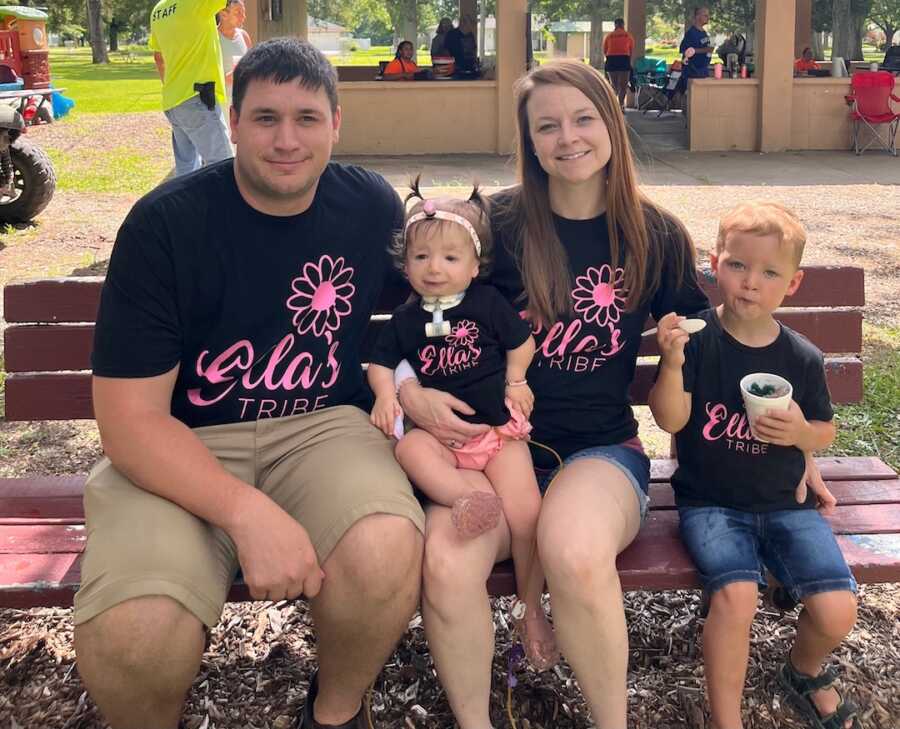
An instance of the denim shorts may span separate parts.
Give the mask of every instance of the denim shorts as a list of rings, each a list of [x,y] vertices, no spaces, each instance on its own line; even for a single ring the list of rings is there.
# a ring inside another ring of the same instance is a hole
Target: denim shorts
[[[621,444],[587,447],[568,456],[559,467],[551,470],[535,469],[541,493],[544,494],[555,476],[567,465],[577,460],[587,458],[605,461],[617,467],[625,476],[633,487],[638,499],[641,523],[645,520],[649,506],[650,461],[646,454],[632,447]]]
[[[748,512],[719,507],[681,507],[679,511],[681,537],[698,570],[703,587],[711,594],[731,582],[754,582],[766,588],[765,569],[769,570],[796,602],[811,594],[832,591],[857,591],[857,586],[829,525],[815,509],[782,510],[764,513]]]

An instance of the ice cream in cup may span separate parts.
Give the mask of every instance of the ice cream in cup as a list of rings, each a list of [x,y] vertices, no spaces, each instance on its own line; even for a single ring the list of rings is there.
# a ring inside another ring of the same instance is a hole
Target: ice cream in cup
[[[792,385],[785,379],[777,375],[761,372],[749,374],[742,378],[740,382],[740,389],[747,417],[754,436],[759,442],[769,442],[763,438],[757,435],[754,429],[754,423],[759,416],[764,415],[769,410],[788,410],[791,402],[793,392]]]

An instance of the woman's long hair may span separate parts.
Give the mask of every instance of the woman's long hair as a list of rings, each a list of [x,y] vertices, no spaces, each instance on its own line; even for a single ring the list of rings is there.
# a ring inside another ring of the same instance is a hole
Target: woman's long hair
[[[566,253],[555,229],[549,194],[549,178],[536,156],[528,119],[528,103],[534,88],[547,85],[566,85],[578,89],[593,103],[607,128],[611,143],[611,156],[606,168],[606,213],[612,265],[624,267],[629,310],[633,310],[648,299],[660,284],[663,254],[662,247],[671,235],[687,243],[667,252],[676,257],[673,263],[676,271],[683,272],[685,255],[693,255],[693,245],[687,232],[675,218],[653,204],[639,189],[625,122],[614,91],[597,70],[582,62],[562,60],[540,66],[519,79],[515,86],[518,131],[517,164],[521,186],[512,195],[508,209],[499,211],[498,222],[511,230],[528,300],[528,311],[533,321],[549,325],[572,311],[571,298],[572,282]]]

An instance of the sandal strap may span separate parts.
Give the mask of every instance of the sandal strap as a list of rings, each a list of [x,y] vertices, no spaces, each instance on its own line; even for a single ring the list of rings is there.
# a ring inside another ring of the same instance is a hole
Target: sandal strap
[[[847,720],[854,718],[859,714],[859,708],[855,703],[849,700],[841,702],[834,713],[820,720],[822,725],[823,729],[843,729]],[[854,721],[853,727],[858,724]]]
[[[792,687],[799,693],[805,696],[809,694],[829,687],[837,680],[838,676],[836,670],[831,666],[826,667],[821,673],[816,676],[810,676],[799,672],[794,668],[788,656],[785,666]]]

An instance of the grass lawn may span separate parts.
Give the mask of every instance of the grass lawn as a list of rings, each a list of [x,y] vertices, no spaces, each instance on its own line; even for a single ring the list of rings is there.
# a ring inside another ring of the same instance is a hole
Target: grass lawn
[[[91,54],[88,48],[50,50],[50,60],[51,76],[54,86],[65,88],[65,95],[77,102],[73,112],[79,114],[106,113],[123,113],[159,110],[161,101],[161,85],[153,59],[152,52],[146,48],[135,47],[132,51],[134,61],[126,61],[124,53],[110,53],[110,64],[97,65],[91,64]]]

